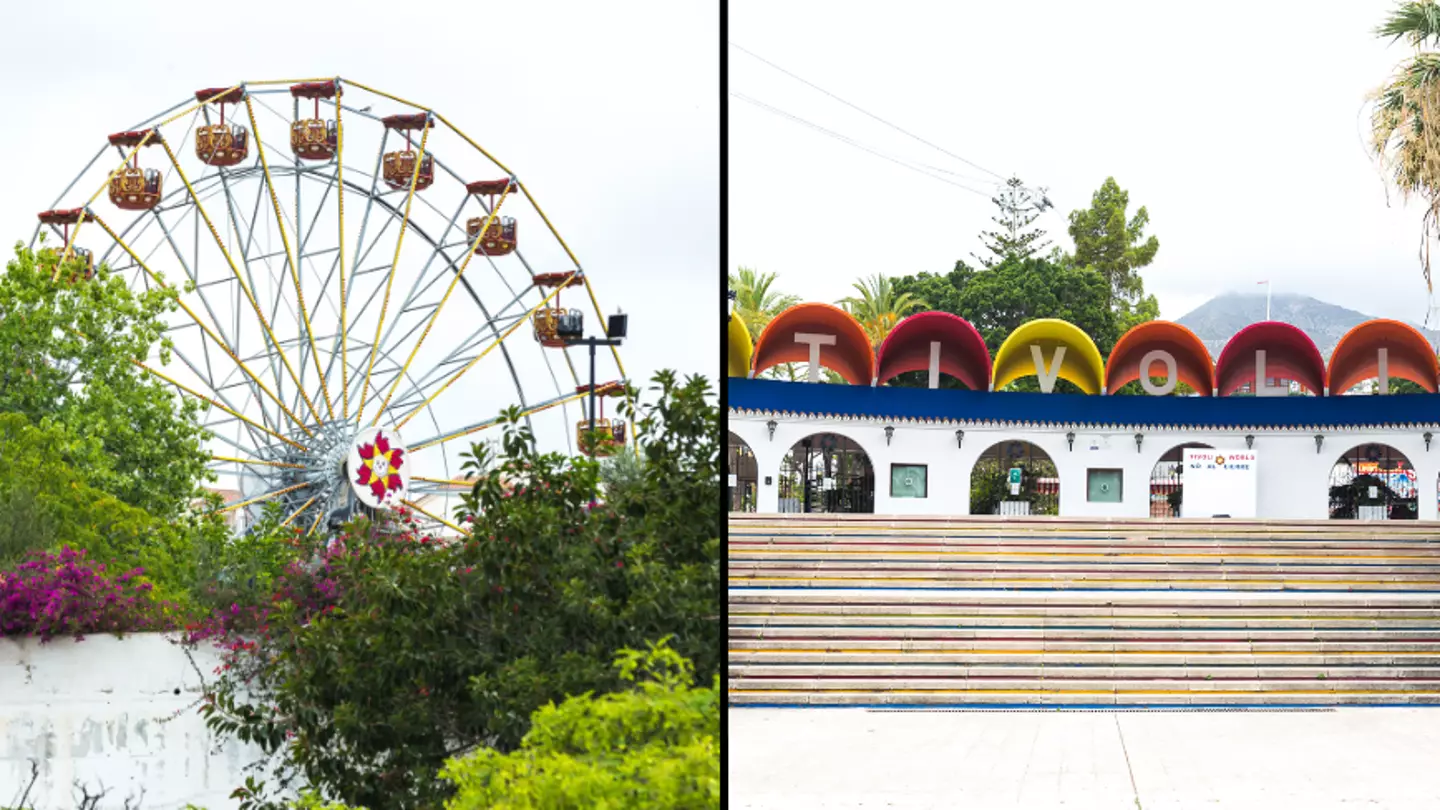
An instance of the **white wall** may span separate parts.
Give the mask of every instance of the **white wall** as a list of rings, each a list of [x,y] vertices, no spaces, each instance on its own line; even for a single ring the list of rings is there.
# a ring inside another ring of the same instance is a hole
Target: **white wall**
[[[137,799],[144,788],[143,808],[181,808],[188,802],[214,810],[238,805],[227,796],[244,781],[243,766],[259,758],[258,748],[231,743],[218,751],[194,704],[202,693],[200,676],[182,649],[160,634],[135,634],[122,639],[97,634],[79,642],[60,638],[43,645],[33,638],[0,638],[0,808],[15,803],[31,778],[31,759],[41,763],[40,778],[26,803],[40,810],[76,807],[73,785],[77,780],[95,794],[102,786],[109,791],[99,808],[121,807],[128,796]],[[213,678],[218,657],[208,647],[194,658],[207,682]]]
[[[774,417],[777,425],[772,441],[765,423],[772,417],[730,414],[729,430],[747,442],[756,455],[759,474],[757,512],[778,512],[778,473],[783,455],[803,437],[825,431],[847,436],[868,453],[876,474],[875,513],[964,515],[969,513],[970,472],[978,458],[997,442],[1020,440],[1035,443],[1054,460],[1060,477],[1060,515],[1065,516],[1149,517],[1149,479],[1159,458],[1177,445],[1200,442],[1221,449],[1245,449],[1245,431],[1211,431],[1189,430],[1146,431],[1137,453],[1133,430],[1075,428],[1074,450],[1067,446],[1065,426],[1012,427],[910,424],[860,419],[821,420]],[[1437,519],[1437,478],[1440,474],[1440,440],[1427,453],[1421,431],[1405,432],[1382,430],[1327,432],[1318,454],[1313,430],[1253,432],[1258,460],[1258,518],[1327,519],[1330,469],[1342,454],[1359,444],[1386,443],[1405,454],[1417,471],[1420,520]],[[926,499],[892,499],[888,493],[891,463],[927,464],[929,489]],[[1118,468],[1123,470],[1123,502],[1093,504],[1086,499],[1087,469]],[[888,423],[896,427],[888,447],[884,429]],[[957,447],[956,428],[965,430],[963,447]]]

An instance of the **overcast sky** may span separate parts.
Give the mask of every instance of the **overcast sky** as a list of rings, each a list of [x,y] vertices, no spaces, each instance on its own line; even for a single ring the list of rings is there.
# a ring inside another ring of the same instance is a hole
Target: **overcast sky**
[[[0,53],[0,97],[6,101],[7,125],[0,128],[7,191],[0,195],[0,233],[7,244],[30,238],[38,211],[48,206],[111,133],[129,127],[205,88],[256,80],[340,75],[433,107],[471,135],[524,181],[584,265],[608,314],[620,307],[630,314],[630,340],[622,350],[631,377],[643,381],[665,366],[717,378],[719,346],[713,306],[699,303],[700,319],[681,302],[717,301],[719,233],[719,15],[712,3],[669,2],[417,3],[342,2],[322,7],[317,17],[290,0],[227,4],[67,2],[62,16],[53,4],[18,4],[5,8],[7,41]],[[63,203],[80,206],[94,189],[88,187]],[[102,196],[96,210],[114,211]]]
[[[972,193],[886,161],[732,96],[729,121],[729,263],[780,274],[783,289],[807,300],[834,301],[861,275],[944,272],[980,248],[976,235],[991,225],[994,172],[1048,188],[1056,209],[1040,220],[1056,243],[1071,249],[1064,214],[1083,206],[1108,175],[1130,192],[1132,208],[1146,206],[1161,246],[1156,261],[1142,272],[1147,291],[1157,294],[1163,318],[1174,319],[1224,291],[1264,292],[1255,282],[1270,279],[1276,292],[1301,293],[1367,313],[1421,323],[1429,305],[1417,258],[1421,212],[1390,195],[1364,145],[1365,98],[1408,53],[1371,34],[1393,3],[1381,0],[1330,3],[1222,0],[1201,5],[1112,0],[985,3],[730,0],[728,40],[975,164],[969,166],[906,137],[729,47],[729,88],[888,155],[954,172],[944,176],[987,193]]]

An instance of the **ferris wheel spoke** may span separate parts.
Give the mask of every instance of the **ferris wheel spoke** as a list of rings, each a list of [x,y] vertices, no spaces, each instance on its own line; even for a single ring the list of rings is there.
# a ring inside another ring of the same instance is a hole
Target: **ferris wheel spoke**
[[[444,382],[439,389],[426,400],[422,405],[411,411],[397,423],[396,428],[402,428],[422,408],[429,405],[462,376],[481,360],[494,348],[501,345],[506,338],[514,332],[523,321],[522,319],[503,333],[481,353]],[[563,285],[563,283],[548,295],[526,315],[531,315],[557,294]]]
[[[226,233],[233,231],[245,269],[245,277],[249,282],[251,289],[255,288],[253,271],[249,254],[250,243],[254,234],[253,222],[257,220],[261,193],[257,191],[253,215],[247,228],[247,235],[241,235],[240,227],[245,221],[236,206],[234,196],[231,191],[230,182],[224,171],[220,175],[222,189],[226,204],[226,209],[231,227]],[[275,358],[271,357],[268,361],[272,375],[276,382],[276,389],[283,397],[283,378]],[[240,309],[237,305],[234,309],[236,320],[236,328],[237,340],[240,333]],[[281,400],[277,398],[275,403],[283,410],[287,410]]]
[[[388,275],[372,348],[360,396],[361,403],[357,410],[357,421],[363,420],[364,405],[376,356],[380,348],[380,341],[388,306],[396,268],[399,262],[405,234],[410,223],[410,213],[431,128],[428,114],[423,128],[418,154],[413,162],[413,167],[394,255]]]
[[[410,450],[414,452],[477,433],[501,423],[502,415],[498,415],[489,419],[446,431],[419,441],[410,443]],[[584,398],[588,394],[581,392],[574,392],[542,401],[521,410],[519,415],[528,416]]]
[[[207,227],[235,277],[238,284],[260,319],[262,328],[275,346],[282,362],[297,386],[303,390],[303,386],[282,350],[251,289],[247,286],[234,260],[220,236],[202,202],[187,178],[174,152],[162,140],[162,144],[177,174],[189,192],[196,212],[203,218]],[[317,422],[321,419],[312,404],[306,397],[306,403]]]
[[[292,255],[289,240],[275,187],[268,167],[268,163],[251,101],[248,95],[244,99],[254,135],[254,139],[264,175],[265,183],[273,204],[277,228],[286,252],[286,260],[294,284],[298,307],[304,324],[321,389],[330,418],[334,420],[334,412],[328,389],[325,385],[320,361],[306,307],[296,258]],[[297,377],[295,382],[311,411],[315,410],[301,380]],[[320,419],[319,414],[315,413],[316,420]],[[299,181],[297,176],[297,189]]]

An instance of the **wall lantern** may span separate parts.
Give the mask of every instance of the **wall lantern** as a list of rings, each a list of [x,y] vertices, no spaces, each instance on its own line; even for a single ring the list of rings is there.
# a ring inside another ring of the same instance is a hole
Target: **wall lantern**
[[[1321,452],[1321,448],[1323,444],[1324,437],[1323,434],[1316,434],[1314,438],[1316,443],[1317,450],[1317,454]]]
[[[1134,437],[1137,450],[1137,453],[1141,452],[1141,448],[1143,440],[1143,434],[1137,432]]]
[[[884,430],[886,437],[886,441],[888,447],[891,442],[895,429],[893,426],[886,426]]]
[[[1428,431],[1423,434],[1423,438],[1425,443],[1426,451],[1429,452],[1433,438],[1433,433]]]
[[[1245,440],[1247,449],[1253,449],[1255,438],[1256,437],[1252,434],[1245,436]]]
[[[1075,433],[1071,431],[1066,433],[1066,437],[1069,450],[1073,451],[1073,446],[1075,438]]]
[[[956,429],[955,434],[957,441],[957,449],[963,448],[963,442],[965,430],[961,429]],[[1427,447],[1428,445],[1428,438],[1427,440]]]
[[[771,420],[766,423],[767,425],[770,440],[773,441],[774,434],[778,425],[775,420]]]

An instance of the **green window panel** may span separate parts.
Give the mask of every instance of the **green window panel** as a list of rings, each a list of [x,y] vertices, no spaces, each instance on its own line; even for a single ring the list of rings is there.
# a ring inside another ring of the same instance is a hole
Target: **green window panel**
[[[891,497],[898,498],[928,498],[927,466],[923,465],[901,464],[892,464],[891,477]]]

